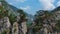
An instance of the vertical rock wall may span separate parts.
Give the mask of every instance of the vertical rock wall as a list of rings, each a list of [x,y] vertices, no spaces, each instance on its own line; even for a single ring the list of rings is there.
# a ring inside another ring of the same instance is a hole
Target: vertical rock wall
[[[21,25],[22,23],[22,30],[24,34],[28,33],[27,32],[27,29],[26,22],[22,22]]]
[[[0,34],[1,34],[4,30],[9,31],[10,24],[9,19],[8,17],[3,17],[5,18],[0,19]]]
[[[18,34],[18,30],[19,32],[18,27],[18,23],[16,21],[13,25],[12,32],[12,34]]]

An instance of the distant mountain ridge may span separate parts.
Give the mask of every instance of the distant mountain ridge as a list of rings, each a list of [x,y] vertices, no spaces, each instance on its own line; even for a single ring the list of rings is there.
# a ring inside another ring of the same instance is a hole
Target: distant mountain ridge
[[[18,8],[16,8],[16,7],[9,4],[4,0],[3,2],[2,0],[2,6],[3,4],[4,8],[15,14],[17,13]],[[32,20],[34,17],[34,16],[25,12],[26,14],[26,15],[31,22]]]

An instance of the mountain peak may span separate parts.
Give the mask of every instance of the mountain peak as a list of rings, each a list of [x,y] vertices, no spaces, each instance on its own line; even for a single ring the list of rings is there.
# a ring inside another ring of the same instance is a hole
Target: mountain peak
[[[60,6],[58,6],[58,7],[51,11],[54,11],[52,12],[59,11],[60,11]]]
[[[60,6],[55,9],[56,10],[60,10]]]

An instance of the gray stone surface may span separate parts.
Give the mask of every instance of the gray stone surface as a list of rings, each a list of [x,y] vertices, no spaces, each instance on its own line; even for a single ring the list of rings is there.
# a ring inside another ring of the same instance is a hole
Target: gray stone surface
[[[5,30],[9,29],[10,25],[9,18],[7,17],[3,17],[5,18],[0,19],[0,33]]]

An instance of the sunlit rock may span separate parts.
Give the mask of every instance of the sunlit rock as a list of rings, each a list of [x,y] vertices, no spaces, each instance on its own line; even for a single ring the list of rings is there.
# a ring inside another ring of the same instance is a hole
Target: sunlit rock
[[[0,33],[4,31],[4,30],[8,30],[10,26],[10,22],[8,17],[3,17],[5,18],[0,19]]]
[[[16,21],[13,25],[12,34],[18,34],[18,30],[19,32],[18,27],[18,23]]]
[[[26,22],[22,22],[22,30],[24,34],[26,34],[27,30]]]

